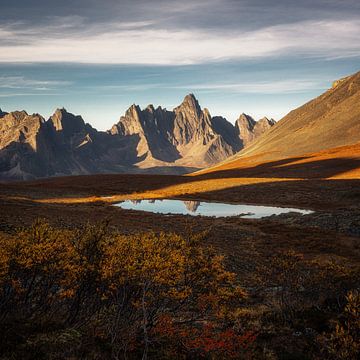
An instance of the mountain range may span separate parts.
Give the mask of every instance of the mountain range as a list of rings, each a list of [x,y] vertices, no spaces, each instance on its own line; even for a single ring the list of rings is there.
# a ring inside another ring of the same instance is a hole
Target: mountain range
[[[248,147],[238,154],[242,156],[259,156],[263,159],[270,160],[274,160],[289,157],[294,157],[309,153],[319,152],[326,149],[354,144],[360,141],[360,71],[356,74],[334,81],[331,88],[321,95],[296,109],[292,111],[278,122],[265,136],[255,141]]]
[[[306,171],[313,173],[331,173],[336,166],[338,171],[349,171],[349,169],[341,169],[341,164],[345,165],[350,162],[352,168],[359,159],[360,131],[360,72],[352,75],[333,82],[332,87],[318,97],[297,108],[280,120],[263,136],[257,139],[241,151],[222,162],[201,172],[201,173],[240,169],[257,166],[261,170],[261,165],[268,164],[267,166],[278,164],[275,169],[279,172],[286,163],[291,164],[294,168],[309,161],[313,162],[311,169]],[[332,166],[331,170],[329,163],[332,158]],[[342,159],[340,162],[334,159]],[[356,169],[352,169],[354,175]]]
[[[202,109],[193,94],[187,95],[179,106],[170,111],[163,108],[150,105],[142,109],[134,103],[109,131],[98,131],[85,122],[81,116],[76,116],[63,109],[58,109],[47,121],[39,114],[28,115],[24,110],[7,113],[0,110],[0,179],[28,179],[54,176],[101,173],[144,173],[179,174],[206,168],[211,172],[219,168],[232,168],[241,167],[245,164],[266,162],[289,158],[300,160],[305,154],[315,153],[336,147],[351,146],[360,142],[360,72],[333,82],[332,87],[323,94],[291,112],[278,122],[264,118],[256,122],[253,118],[242,113],[234,125],[221,116],[212,117],[206,108]],[[354,149],[349,156],[354,157]]]
[[[103,173],[145,172],[177,174],[188,172],[215,164],[235,154],[246,147],[265,133],[275,124],[275,120],[264,118],[256,121],[248,115],[241,114],[234,126],[224,118],[219,116],[212,117],[208,109],[202,109],[194,95],[190,94],[184,98],[183,103],[171,111],[150,105],[143,109],[133,104],[120,119],[108,132],[98,131],[84,121],[81,116],[72,115],[63,108],[58,110],[46,121],[40,114],[29,115],[26,111],[3,112],[0,108],[0,178],[24,180],[43,177]]]

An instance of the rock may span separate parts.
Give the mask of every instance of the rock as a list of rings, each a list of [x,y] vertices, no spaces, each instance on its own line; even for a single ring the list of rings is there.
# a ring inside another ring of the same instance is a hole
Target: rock
[[[256,121],[250,116],[243,113],[242,113],[237,120],[235,124],[237,134],[242,144],[242,147],[245,147],[255,139],[254,130],[256,123]]]
[[[248,146],[252,142],[257,139],[270,129],[276,123],[275,120],[264,117],[258,121],[256,121],[250,116],[244,113],[242,113],[237,120],[235,124],[236,132],[237,136],[239,139],[241,144],[240,149]]]
[[[150,105],[142,110],[135,104],[131,106],[110,131],[111,134],[120,136],[137,135],[139,139],[137,150],[139,157],[144,158],[138,163],[139,167],[147,168],[154,164],[170,163],[182,166],[203,167],[212,165],[227,158],[243,148],[243,142],[239,135],[239,129],[220,116],[212,117],[208,109],[202,109],[194,95],[189,93],[184,99],[182,103],[171,111],[159,107],[155,110],[154,106]],[[253,124],[251,127],[248,142],[257,137],[266,129],[264,120],[254,135],[253,132],[257,123],[252,119]],[[265,124],[271,124],[270,120]]]
[[[59,109],[46,121],[38,114],[29,115],[24,111],[16,111],[8,114],[0,110],[0,178],[11,179],[27,179],[52,176],[100,173],[109,173],[151,171],[176,174],[212,165],[234,154],[272,126],[271,121],[264,118],[257,123],[250,117],[243,114],[234,126],[222,117],[212,117],[208,109],[202,109],[194,95],[189,93],[184,99],[182,104],[170,111],[149,104],[144,110],[134,103],[108,132],[97,131],[84,121],[81,116],[77,116],[68,112],[63,108]]]
[[[257,121],[253,129],[254,139],[256,139],[263,135],[266,132],[276,123],[274,119],[269,119],[266,117],[263,118]]]

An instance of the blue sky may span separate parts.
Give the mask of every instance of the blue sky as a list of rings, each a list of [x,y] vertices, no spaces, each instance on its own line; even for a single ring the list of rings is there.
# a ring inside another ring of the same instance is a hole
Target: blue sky
[[[194,92],[202,107],[208,107],[212,115],[222,115],[233,123],[241,112],[245,112],[259,118],[265,115],[279,119],[292,109],[318,95],[331,86],[331,81],[360,70],[360,2],[351,0],[278,1],[270,0],[185,0],[181,1],[143,0],[76,0],[70,1],[18,0],[14,2],[0,0],[0,106],[5,112],[23,108],[29,112],[38,112],[48,118],[58,106],[82,116],[95,127],[102,130],[110,128],[132,103],[161,105],[170,109],[178,105],[187,93]]]

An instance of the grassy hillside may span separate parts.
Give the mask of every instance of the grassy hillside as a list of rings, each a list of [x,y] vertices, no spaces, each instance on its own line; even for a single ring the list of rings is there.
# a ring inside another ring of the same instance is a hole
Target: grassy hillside
[[[292,111],[282,119],[267,133],[257,141],[250,145],[250,147],[241,152],[235,157],[245,157],[257,155],[268,160],[273,160],[282,158],[302,155],[306,153],[312,153],[335,147],[354,144],[360,141],[360,72],[334,83],[333,87],[320,96],[298,108]]]

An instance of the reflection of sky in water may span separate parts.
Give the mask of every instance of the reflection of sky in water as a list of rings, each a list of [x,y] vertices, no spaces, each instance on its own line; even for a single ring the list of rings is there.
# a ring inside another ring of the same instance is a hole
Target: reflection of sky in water
[[[128,200],[115,205],[124,209],[150,212],[164,214],[172,214],[195,215],[210,216],[221,217],[241,215],[244,218],[252,219],[292,212],[296,212],[302,214],[309,214],[313,211],[300,209],[252,205],[247,205],[231,204],[212,202],[186,201],[165,199],[163,200]]]

